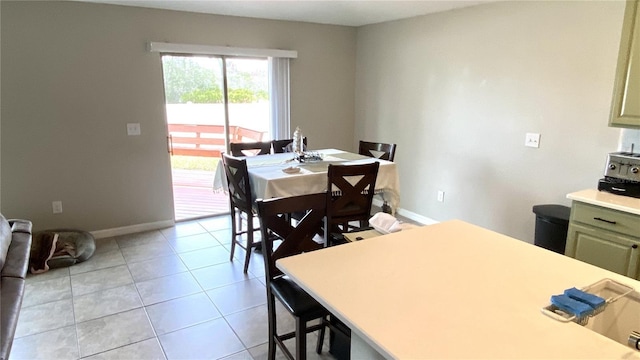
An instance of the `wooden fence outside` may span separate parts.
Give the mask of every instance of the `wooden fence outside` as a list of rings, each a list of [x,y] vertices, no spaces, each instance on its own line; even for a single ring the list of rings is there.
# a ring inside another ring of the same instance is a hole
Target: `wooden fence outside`
[[[169,124],[169,148],[171,155],[180,155],[210,157],[220,157],[220,154],[225,151],[225,143],[224,139],[225,133],[223,125],[203,125],[181,124]],[[229,126],[229,142],[258,142],[263,140],[264,132],[238,126]]]

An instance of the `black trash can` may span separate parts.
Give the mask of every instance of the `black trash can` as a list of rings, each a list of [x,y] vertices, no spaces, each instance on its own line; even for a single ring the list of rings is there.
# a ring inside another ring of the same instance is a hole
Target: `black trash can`
[[[533,244],[564,255],[566,242],[570,212],[570,207],[559,205],[537,205],[533,207],[533,211],[536,215],[535,238]]]

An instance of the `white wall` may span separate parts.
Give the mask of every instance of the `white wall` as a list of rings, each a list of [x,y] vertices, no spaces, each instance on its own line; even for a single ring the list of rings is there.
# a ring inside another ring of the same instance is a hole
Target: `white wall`
[[[616,150],[620,130],[607,127],[624,7],[624,1],[507,1],[359,28],[357,38],[356,83],[356,116],[355,141],[360,139],[399,143],[396,158],[400,170],[401,208],[438,220],[458,218],[529,242],[533,242],[534,224],[533,205],[551,203],[570,205],[565,198],[566,193],[596,186],[604,168],[607,153]],[[523,147],[526,132],[542,133],[541,147],[537,149]],[[445,203],[436,202],[437,190],[445,190]]]
[[[640,152],[640,129],[622,129],[620,133],[620,138],[618,146],[618,150],[623,151],[627,151]]]
[[[291,64],[291,109],[292,127],[301,125],[313,146],[345,148],[351,145],[353,137],[356,29],[348,27],[253,19],[86,3],[53,1],[1,1],[2,131],[1,135],[2,213],[8,217],[31,219],[35,228],[70,227],[93,231],[173,220],[169,157],[166,150],[166,129],[160,55],[146,51],[146,42],[153,41],[259,48],[297,50],[299,56]],[[127,137],[125,123],[141,123],[142,136]],[[51,204],[54,200],[62,200],[64,213],[52,215]]]

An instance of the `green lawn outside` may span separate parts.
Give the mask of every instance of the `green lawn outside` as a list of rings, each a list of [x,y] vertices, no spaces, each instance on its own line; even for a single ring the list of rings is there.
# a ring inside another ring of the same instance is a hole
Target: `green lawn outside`
[[[220,160],[219,158],[207,157],[185,156],[175,155],[171,157],[171,167],[174,169],[199,170],[215,171],[217,165]]]

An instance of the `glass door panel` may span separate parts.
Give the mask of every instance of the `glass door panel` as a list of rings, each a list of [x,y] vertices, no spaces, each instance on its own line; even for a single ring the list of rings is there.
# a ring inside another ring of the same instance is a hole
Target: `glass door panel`
[[[231,142],[246,142],[269,141],[273,138],[270,133],[269,93],[268,80],[268,59],[239,58],[225,57],[227,75],[229,110],[229,127],[231,135]]]
[[[175,220],[181,220],[205,217],[229,212],[228,198],[225,193],[213,193],[213,177],[220,158],[220,154],[225,151],[225,134],[224,127],[225,119],[223,89],[222,57],[162,55],[166,107],[173,185]]]

